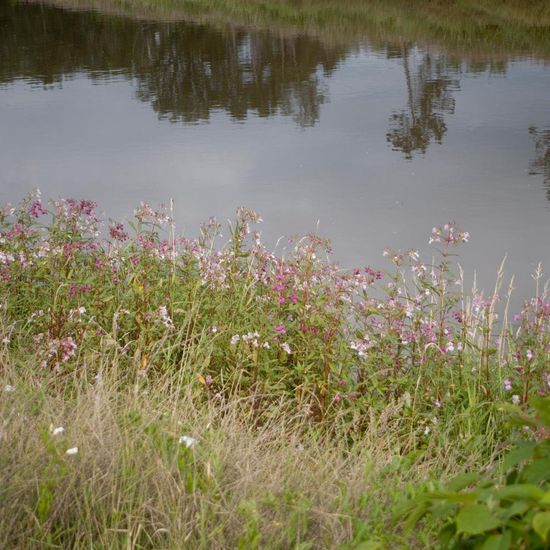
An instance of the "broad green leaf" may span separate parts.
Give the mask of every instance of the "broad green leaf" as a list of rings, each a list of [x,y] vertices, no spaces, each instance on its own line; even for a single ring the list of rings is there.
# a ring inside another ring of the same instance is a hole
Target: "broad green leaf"
[[[550,531],[550,511],[546,511],[537,513],[533,518],[532,523],[533,528],[537,534],[541,537],[544,542],[548,542],[548,535]]]
[[[533,444],[525,444],[509,452],[505,457],[503,463],[504,470],[507,470],[515,466],[521,462],[528,459],[532,458],[535,445]]]
[[[427,504],[421,504],[415,509],[414,509],[407,519],[404,526],[406,532],[411,531],[422,518],[427,514],[428,508]]]
[[[502,509],[498,516],[503,517],[508,519],[515,516],[519,516],[523,515],[526,511],[530,509],[530,504],[524,500],[519,500],[513,502],[508,508]]]
[[[543,481],[550,479],[550,458],[543,459],[538,459],[534,461],[525,468],[522,473],[521,478],[525,481],[529,483],[540,483]]]
[[[461,510],[456,517],[457,531],[460,533],[475,535],[489,531],[498,527],[501,525],[501,521],[493,516],[485,506],[479,504],[475,504],[466,507]]]
[[[547,491],[541,499],[540,502],[542,504],[550,504],[550,491]]]
[[[445,500],[458,503],[473,503],[477,501],[478,495],[474,493],[446,492],[447,491],[437,491],[429,493],[429,499],[440,500]]]
[[[511,543],[511,533],[507,532],[503,534],[498,534],[489,536],[481,548],[481,550],[509,550]]]
[[[535,485],[531,484],[516,484],[514,485],[507,486],[493,492],[494,496],[500,499],[513,499],[511,500],[524,499],[538,501],[544,496],[544,491]]]
[[[479,474],[471,472],[459,475],[452,479],[446,486],[449,491],[459,491],[468,486],[479,480]]]
[[[450,542],[456,533],[456,527],[454,523],[448,523],[439,531],[438,536],[439,541],[443,546],[445,548],[449,547]]]
[[[530,398],[529,403],[535,410],[537,414],[542,422],[546,427],[550,427],[550,398],[534,396]]]

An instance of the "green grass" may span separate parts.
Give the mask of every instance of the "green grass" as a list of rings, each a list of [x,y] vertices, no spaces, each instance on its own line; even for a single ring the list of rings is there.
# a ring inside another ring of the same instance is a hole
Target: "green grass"
[[[505,297],[466,292],[453,268],[453,249],[469,235],[449,223],[432,231],[437,263],[424,262],[415,251],[387,251],[392,268],[385,272],[368,267],[345,272],[327,259],[328,243],[314,234],[295,241],[283,259],[264,248],[254,229],[260,218],[250,210],[240,209],[224,243],[214,220],[203,226],[199,240],[177,237],[170,210],[140,206],[129,226],[111,222],[102,235],[93,202],[69,199],[52,202],[47,211],[37,192],[17,206],[0,211],[0,504],[0,545],[4,548],[48,547],[133,548],[432,548],[442,522],[436,518],[412,532],[403,530],[409,500],[464,471],[500,471],[500,455],[515,442],[535,434],[516,430],[507,421],[502,404],[513,402],[526,411],[533,396],[549,393],[550,301],[540,271],[535,295],[509,323]],[[197,440],[189,449],[183,436]]]

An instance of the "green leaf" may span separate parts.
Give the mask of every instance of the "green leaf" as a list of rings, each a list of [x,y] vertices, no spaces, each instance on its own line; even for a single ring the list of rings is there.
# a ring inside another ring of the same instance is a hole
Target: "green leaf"
[[[501,525],[501,521],[493,516],[491,514],[485,506],[479,504],[475,504],[466,507],[461,510],[456,517],[457,531],[460,533],[475,535],[489,531],[498,527]]]
[[[550,427],[550,398],[534,396],[530,398],[529,403],[535,410],[537,414],[542,422],[546,427]]]
[[[427,495],[430,499],[439,500],[444,500],[457,503],[463,503],[467,504],[476,502],[478,495],[474,493],[446,492],[447,491],[434,491]]]
[[[541,499],[540,502],[542,504],[550,504],[550,491],[547,491]]]
[[[538,459],[534,461],[525,468],[522,473],[521,478],[525,481],[529,483],[540,483],[546,480],[550,479],[550,458],[543,459]]]
[[[510,532],[507,532],[503,534],[492,535],[487,538],[485,542],[481,548],[481,550],[509,550],[511,543],[511,536]]]
[[[450,545],[451,540],[452,540],[456,533],[456,527],[454,523],[448,523],[439,531],[438,536],[439,541],[443,546],[444,548],[448,548]]]
[[[382,548],[382,544],[378,541],[364,541],[362,542],[361,542],[357,545],[353,547],[353,550],[379,550]]]
[[[515,516],[519,516],[523,515],[526,511],[530,509],[530,505],[526,501],[520,500],[514,502],[507,508],[503,509],[499,515],[504,518],[509,519]]]
[[[410,532],[417,524],[428,512],[428,507],[426,503],[417,506],[408,517],[405,523],[404,528],[406,532]]]
[[[468,486],[479,480],[479,474],[471,472],[459,475],[452,479],[446,486],[449,491],[459,491]]]
[[[550,511],[546,511],[537,513],[533,518],[532,523],[533,528],[535,531],[542,539],[546,543],[548,540],[548,535],[550,531]]]
[[[493,492],[493,495],[500,499],[509,499],[513,500],[522,499],[538,501],[544,496],[544,491],[535,485],[531,484],[517,484],[504,487]]]
[[[504,470],[508,470],[523,461],[532,458],[535,446],[535,444],[525,444],[509,452],[504,459],[503,464]]]

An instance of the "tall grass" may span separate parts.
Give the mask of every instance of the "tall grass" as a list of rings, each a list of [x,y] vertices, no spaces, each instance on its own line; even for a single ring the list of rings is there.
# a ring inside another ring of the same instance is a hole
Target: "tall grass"
[[[498,404],[509,401],[527,408],[530,396],[550,392],[550,301],[540,273],[536,295],[508,324],[499,282],[493,295],[467,294],[453,265],[454,249],[470,237],[453,223],[431,229],[436,261],[424,261],[415,250],[385,252],[393,267],[386,272],[368,267],[345,272],[330,261],[328,243],[314,234],[295,240],[284,258],[267,250],[254,227],[262,220],[251,210],[239,209],[228,239],[220,238],[220,225],[210,219],[197,240],[177,236],[170,210],[141,205],[128,226],[111,220],[101,233],[94,202],[70,199],[53,201],[47,209],[36,191],[15,208],[5,207],[0,217],[1,390],[0,409],[0,540],[4,546],[183,548],[277,548],[382,547],[426,547],[432,539],[432,525],[413,535],[401,533],[400,503],[433,480],[492,465],[513,435]]]

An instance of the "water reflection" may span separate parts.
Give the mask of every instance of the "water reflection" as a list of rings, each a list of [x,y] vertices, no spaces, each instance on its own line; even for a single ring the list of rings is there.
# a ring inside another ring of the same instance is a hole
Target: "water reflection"
[[[407,108],[393,112],[390,119],[390,129],[386,136],[388,142],[392,144],[394,150],[402,151],[406,158],[410,159],[414,153],[426,153],[428,146],[432,142],[441,143],[447,129],[444,116],[453,113],[455,108],[455,100],[452,93],[459,89],[459,80],[451,75],[456,71],[456,67],[449,67],[445,56],[434,55],[428,52],[420,53],[420,57],[411,54],[409,45],[402,45],[401,54],[407,93]]]
[[[279,113],[291,116],[302,126],[312,126],[319,118],[319,107],[326,100],[325,80],[347,53],[343,48],[327,48],[317,40],[303,36],[278,36],[267,33],[230,29],[219,30],[182,22],[158,24],[122,18],[107,18],[92,12],[73,12],[36,5],[6,5],[1,8],[0,59],[0,82],[6,83],[17,78],[26,78],[43,85],[57,84],[83,70],[96,80],[118,74],[136,81],[138,98],[151,104],[160,117],[174,121],[197,122],[207,120],[213,110],[222,109],[238,120],[244,120],[251,111],[264,118]]]
[[[252,113],[261,117],[280,115],[292,117],[301,127],[314,126],[320,119],[320,108],[328,99],[328,80],[340,64],[361,47],[401,64],[403,72],[403,103],[388,110],[388,127],[384,130],[387,143],[407,159],[426,153],[431,144],[443,142],[448,129],[447,118],[455,112],[456,95],[460,88],[460,79],[467,74],[506,74],[508,59],[501,54],[457,54],[426,45],[419,47],[406,40],[386,39],[377,34],[358,41],[334,41],[281,31],[277,33],[224,26],[217,28],[180,21],[160,23],[118,16],[107,16],[91,11],[77,12],[34,3],[1,2],[0,7],[0,86],[22,78],[40,86],[62,86],[64,81],[83,73],[93,80],[124,78],[133,82],[138,99],[151,105],[159,117],[173,122],[196,123],[208,121],[214,111],[222,110],[238,121],[244,120]],[[533,129],[538,158],[532,162],[532,171],[543,170],[548,181],[548,132]]]
[[[535,149],[536,155],[530,164],[530,169],[529,173],[532,175],[543,175],[545,184],[547,188],[547,197],[550,201],[550,128],[540,129],[532,127],[528,129],[535,142]]]

